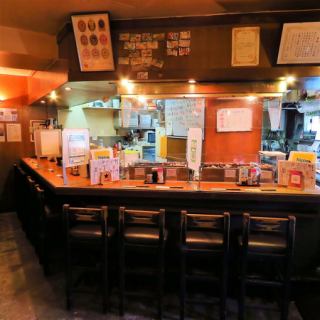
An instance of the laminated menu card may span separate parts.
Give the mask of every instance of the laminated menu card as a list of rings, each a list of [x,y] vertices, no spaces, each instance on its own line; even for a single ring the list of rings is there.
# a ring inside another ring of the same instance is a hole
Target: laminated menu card
[[[118,181],[120,178],[120,165],[119,158],[114,158],[110,159],[92,160],[90,162],[90,179],[91,185],[94,185],[103,183],[109,181]]]
[[[288,186],[288,188],[291,188],[305,190],[311,190],[315,189],[316,183],[316,165],[312,163],[296,162],[292,161],[280,160],[278,163],[278,184],[284,186]]]

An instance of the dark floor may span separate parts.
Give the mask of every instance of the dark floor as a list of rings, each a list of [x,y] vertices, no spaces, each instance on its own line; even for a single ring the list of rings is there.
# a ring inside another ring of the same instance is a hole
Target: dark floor
[[[14,213],[0,214],[0,320],[65,320],[69,319],[78,320],[84,319],[89,320],[108,319],[112,320],[121,319],[117,314],[117,297],[115,293],[111,297],[111,310],[106,316],[100,312],[99,298],[95,296],[80,296],[75,303],[74,311],[68,313],[64,307],[64,276],[61,271],[49,277],[44,277],[41,267],[32,247],[27,240]],[[127,320],[141,319],[153,319],[154,307],[152,303],[129,300],[126,306],[128,311],[123,318]],[[210,307],[192,307],[188,306],[189,319],[218,319],[218,310]],[[164,319],[178,319],[178,298],[173,295],[166,298]],[[270,320],[279,319],[279,313],[271,311],[253,310],[248,311],[248,319]],[[237,319],[237,305],[235,300],[228,300],[228,319]],[[289,320],[298,320],[302,319],[294,303],[291,303]],[[254,301],[261,305],[267,305],[263,300]]]

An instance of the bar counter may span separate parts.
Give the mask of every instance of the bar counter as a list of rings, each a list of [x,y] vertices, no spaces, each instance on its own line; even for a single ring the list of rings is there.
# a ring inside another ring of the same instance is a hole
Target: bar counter
[[[197,182],[171,181],[161,185],[145,185],[143,180],[123,180],[102,185],[90,186],[90,178],[68,175],[68,184],[64,185],[62,175],[62,168],[53,163],[46,160],[40,160],[40,167],[36,159],[30,158],[23,158],[20,163],[24,170],[46,189],[59,205],[66,203],[78,205],[108,205],[110,213],[117,212],[119,206],[125,206],[133,208],[157,209],[162,208],[166,209],[166,223],[177,231],[179,224],[178,219],[180,210],[187,210],[197,212],[221,212],[228,211],[231,215],[231,229],[239,232],[241,228],[241,217],[244,212],[256,215],[271,216],[287,216],[291,214],[297,217],[295,263],[298,268],[311,268],[318,263],[320,255],[320,187],[308,192],[289,189],[270,184],[263,184],[259,187],[240,187],[233,183],[201,182],[199,191]]]

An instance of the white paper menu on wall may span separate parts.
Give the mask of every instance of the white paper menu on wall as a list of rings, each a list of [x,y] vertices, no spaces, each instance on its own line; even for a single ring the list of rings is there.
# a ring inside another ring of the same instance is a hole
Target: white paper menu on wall
[[[204,129],[205,111],[205,99],[201,98],[193,99],[165,99],[165,113],[166,131],[166,135],[171,136],[187,137],[189,128],[199,128]]]
[[[320,22],[305,22],[303,23],[285,23],[283,27],[277,63],[280,64],[292,64],[315,63],[320,63]]]
[[[87,164],[89,160],[89,153],[90,149],[89,144],[89,129],[64,129],[62,133],[63,148],[63,160],[65,164],[65,167],[70,167],[74,166]]]
[[[225,108],[217,110],[217,132],[229,132],[248,131],[252,131],[252,110],[248,108]]]

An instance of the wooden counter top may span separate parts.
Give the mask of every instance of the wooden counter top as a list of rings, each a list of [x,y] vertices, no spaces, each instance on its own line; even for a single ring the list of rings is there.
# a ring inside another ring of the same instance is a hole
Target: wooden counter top
[[[21,163],[34,173],[36,177],[57,195],[110,195],[115,196],[119,195],[123,196],[130,197],[143,193],[143,197],[168,197],[183,198],[188,197],[200,199],[203,198],[211,198],[224,199],[229,198],[236,199],[243,198],[248,200],[252,199],[259,200],[277,201],[285,199],[294,202],[306,201],[319,203],[320,197],[320,188],[310,191],[302,191],[294,190],[272,184],[263,184],[259,187],[240,187],[233,183],[221,182],[201,182],[199,191],[198,189],[198,182],[169,181],[162,185],[144,184],[143,180],[123,180],[102,185],[90,186],[90,179],[78,176],[68,175],[68,185],[63,185],[62,168],[51,162],[41,159],[39,167],[36,159],[28,158],[23,158]]]

